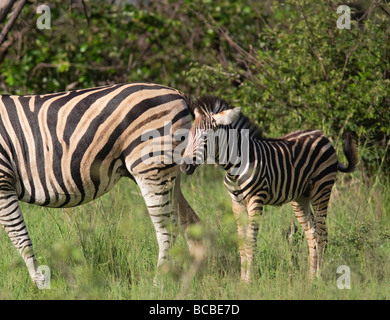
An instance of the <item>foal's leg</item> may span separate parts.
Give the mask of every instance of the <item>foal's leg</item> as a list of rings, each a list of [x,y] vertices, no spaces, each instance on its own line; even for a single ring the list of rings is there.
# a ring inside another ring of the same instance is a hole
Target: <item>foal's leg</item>
[[[316,225],[314,216],[311,211],[310,206],[310,201],[309,197],[302,196],[296,200],[291,202],[294,210],[295,215],[297,219],[305,233],[306,238],[308,243],[309,250],[310,270],[309,276],[311,280],[313,279],[315,274],[317,270],[318,248],[318,242],[316,229]]]
[[[253,265],[253,261],[256,253],[257,247],[257,239],[260,221],[261,216],[262,212],[262,204],[255,202],[251,203],[247,206],[248,216],[248,224],[247,224],[245,249],[246,253],[246,262],[247,268],[245,278],[244,280],[247,282],[252,282]]]
[[[318,273],[321,267],[323,253],[327,244],[327,228],[326,224],[327,212],[329,202],[331,193],[332,184],[318,191],[315,196],[310,199],[314,212],[316,225],[316,230],[318,235],[317,264],[317,271]]]
[[[246,248],[245,241],[246,243],[247,220],[247,214],[246,207],[238,202],[232,200],[232,208],[235,218],[237,226],[238,234],[238,239],[239,243],[238,243],[240,255],[241,267],[241,280],[245,280],[246,276],[247,264]]]

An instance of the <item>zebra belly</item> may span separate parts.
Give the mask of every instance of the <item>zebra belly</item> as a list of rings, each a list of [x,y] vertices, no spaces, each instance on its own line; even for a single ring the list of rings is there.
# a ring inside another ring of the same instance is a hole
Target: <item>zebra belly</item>
[[[84,179],[88,181],[84,184],[83,182],[82,191],[73,184],[68,184],[66,192],[50,179],[45,188],[41,184],[32,188],[25,181],[22,186],[20,182],[17,185],[17,190],[24,190],[24,194],[19,193],[19,200],[23,202],[35,204],[40,206],[51,207],[61,207],[65,208],[78,206],[92,201],[103,195],[112,189],[123,176],[118,170],[114,170],[111,176],[100,176],[98,180],[100,183],[96,186],[92,180]],[[107,172],[107,170],[102,170],[103,172]]]

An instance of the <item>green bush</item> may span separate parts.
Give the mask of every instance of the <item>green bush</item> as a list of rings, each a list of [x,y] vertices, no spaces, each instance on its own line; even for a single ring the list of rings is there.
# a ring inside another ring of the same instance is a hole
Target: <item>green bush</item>
[[[385,1],[370,2],[362,0],[346,3],[352,10],[351,30],[336,27],[338,3],[330,1],[287,0],[283,1],[223,0],[134,2],[116,1],[113,6],[102,0],[90,2],[53,0],[49,4],[51,8],[51,30],[39,30],[36,26],[36,3],[26,5],[8,37],[12,44],[2,57],[0,68],[0,86],[3,94],[44,93],[89,87],[111,83],[145,81],[160,83],[175,87],[191,95],[217,94],[234,104],[243,106],[244,112],[261,126],[267,134],[275,136],[299,129],[320,128],[338,143],[344,132],[352,132],[359,147],[359,154],[369,172],[376,173],[379,168],[389,170],[390,155],[388,151],[390,128],[390,114],[388,110],[390,102],[389,72],[390,39],[389,35],[390,9]]]

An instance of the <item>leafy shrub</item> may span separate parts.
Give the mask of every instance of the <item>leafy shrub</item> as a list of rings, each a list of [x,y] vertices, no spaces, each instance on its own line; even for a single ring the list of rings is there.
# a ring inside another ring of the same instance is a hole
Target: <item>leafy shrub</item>
[[[112,6],[101,0],[91,2],[54,0],[50,2],[52,16],[50,30],[39,30],[36,26],[36,3],[26,5],[8,38],[12,44],[0,59],[0,86],[4,94],[42,93],[82,88],[105,84],[132,81],[147,81],[165,84],[196,96],[203,94],[217,94],[231,102],[244,107],[244,112],[260,125],[267,134],[275,136],[302,128],[319,128],[338,142],[346,131],[354,133],[362,162],[370,172],[377,172],[379,168],[389,170],[390,154],[388,150],[390,129],[390,112],[389,68],[390,42],[389,30],[390,10],[386,1],[369,2],[364,0],[346,3],[352,10],[351,30],[336,27],[338,3],[330,1],[310,2],[306,0],[265,1],[241,0],[204,0],[195,2],[190,0],[133,2],[117,1]]]

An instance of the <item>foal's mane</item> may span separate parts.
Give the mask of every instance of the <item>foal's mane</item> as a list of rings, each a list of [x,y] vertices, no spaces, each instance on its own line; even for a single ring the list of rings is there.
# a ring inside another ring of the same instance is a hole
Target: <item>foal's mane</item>
[[[212,113],[216,114],[225,110],[231,109],[235,108],[221,98],[214,96],[203,96],[198,99],[190,104],[190,111],[193,116],[196,108],[204,114],[209,115]],[[249,129],[250,134],[250,138],[262,140],[266,139],[261,129],[255,124],[246,116],[240,113],[239,117],[228,127],[235,129]]]

